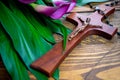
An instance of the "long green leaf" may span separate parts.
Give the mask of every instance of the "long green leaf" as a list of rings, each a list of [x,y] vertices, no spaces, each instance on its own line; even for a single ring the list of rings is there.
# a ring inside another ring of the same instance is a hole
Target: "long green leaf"
[[[59,80],[59,68],[57,68],[53,74],[53,76],[55,80]]]
[[[1,23],[6,31],[10,36],[12,40],[14,46],[16,50],[19,54],[29,70],[36,76],[38,80],[47,80],[48,78],[44,75],[30,68],[30,64],[35,60],[41,56],[51,48],[52,46],[46,42],[43,38],[38,35],[37,34],[35,30],[32,25],[25,20],[20,20],[19,17],[18,17],[15,15],[7,8],[0,2],[0,8],[1,8],[0,12],[1,16],[0,14],[0,19]],[[6,20],[7,18],[7,22]]]
[[[32,12],[32,9],[31,12],[27,9],[25,9],[27,8],[25,7],[30,8],[26,6],[26,7],[22,6],[24,7],[21,6],[23,5],[19,6],[23,8],[21,9],[25,15],[31,23],[32,25],[33,23],[33,27],[34,26],[37,31],[38,29],[38,33],[43,36],[46,40],[50,42],[55,43],[53,36],[50,31],[52,31],[54,33],[58,33],[62,35],[64,40],[63,47],[64,50],[66,45],[67,36],[70,32],[70,30],[65,27],[61,22],[60,20],[54,20],[52,19],[39,14],[39,15],[32,16],[36,13],[33,12],[33,14],[29,14]],[[20,15],[20,12],[18,11],[17,12],[19,13],[16,13]],[[16,5],[15,8],[17,7]]]
[[[64,40],[64,47],[63,45],[64,49],[66,45],[67,36],[70,32],[70,30],[64,26],[60,20],[54,20],[45,16],[39,14],[39,17],[38,15],[32,16],[36,13],[33,13],[33,15],[29,14],[27,14],[28,13],[30,13],[30,11],[26,12],[26,11],[28,10],[22,10],[25,11],[26,15],[24,16],[26,16],[30,19],[27,20],[31,20],[30,21],[39,32],[40,34],[41,32],[41,34],[44,38],[50,42],[54,43],[56,42],[52,40],[54,40],[52,36],[54,35],[49,32],[52,31],[54,33],[58,33],[62,35]],[[42,25],[38,27],[37,25]],[[37,18],[37,20],[34,19]]]
[[[3,16],[7,16],[3,18],[2,19],[2,15],[1,17],[2,24],[3,24],[5,29],[8,33],[12,39],[14,45],[16,50],[17,50],[19,54],[29,70],[40,80],[42,79],[46,80],[47,78],[47,77],[40,73],[32,69],[31,69],[29,65],[36,59],[41,56],[49,50],[52,46],[43,39],[43,37],[48,41],[50,41],[55,42],[51,40],[54,38],[49,36],[51,36],[51,34],[50,32],[48,33],[48,31],[50,31],[63,35],[64,39],[64,49],[66,43],[67,33],[65,32],[71,32],[64,26],[58,21],[60,20],[53,20],[49,18],[43,17],[42,18],[43,19],[37,19],[33,17],[35,16],[31,16],[30,13],[27,15],[28,12],[27,9],[21,9],[22,11],[23,12],[19,11],[19,8],[16,8],[20,5],[16,6],[15,5],[15,4],[11,2],[10,5],[12,11],[10,11],[6,9],[5,8],[5,12],[3,8],[3,12],[7,13],[6,14],[2,14]],[[56,80],[59,79],[59,70],[55,70],[57,71],[53,75]],[[13,25],[15,26],[15,30],[11,30],[10,26],[13,27]],[[6,17],[9,20],[6,20],[9,22],[5,22]],[[46,37],[45,33],[47,34],[50,34]],[[47,32],[42,32],[42,30],[44,30]],[[49,25],[45,25],[47,24],[45,23],[49,23]],[[26,17],[26,15],[27,16],[27,20]],[[39,21],[40,22],[40,23],[37,22]],[[40,24],[41,22],[43,24]],[[40,28],[43,27],[43,29]],[[42,34],[42,35],[40,34],[41,32]],[[13,23],[15,24],[10,24]],[[40,18],[42,17],[38,17]],[[47,26],[47,28],[45,27]],[[26,14],[25,12],[26,11]],[[12,23],[9,23],[10,22]],[[15,31],[17,32],[14,32]],[[36,54],[33,54],[34,53]],[[40,77],[42,78],[39,78]]]
[[[22,63],[15,50],[13,47],[13,46],[10,41],[10,40],[2,28],[2,26],[0,26],[0,51],[3,62],[7,70],[11,76],[12,80],[30,80],[29,77],[28,72],[26,68],[23,63]]]
[[[23,7],[23,11],[25,15],[26,16],[27,16],[29,20],[39,32],[40,34],[41,32],[41,34],[44,38],[50,42],[52,41],[52,43],[56,43],[55,42],[53,38],[51,32],[50,34],[50,30],[56,33],[59,33],[63,35],[64,42],[63,43],[63,49],[65,49],[67,40],[68,32],[66,32],[70,30],[68,29],[62,24],[60,20],[53,20],[42,15],[32,16],[34,15],[29,14],[27,14],[31,12],[26,9],[25,8],[27,7]],[[38,20],[35,20],[35,16],[37,19]],[[39,24],[40,23],[42,24]]]
[[[19,16],[24,17],[24,15],[27,19],[34,27],[38,32],[39,36],[40,35],[48,41],[48,42],[55,43],[55,41],[51,31],[50,30],[46,28],[46,26],[42,24],[44,20],[42,18],[41,21],[37,21],[40,20],[36,17],[38,17],[33,9],[31,11],[30,6],[25,6],[21,4],[10,3],[11,11],[12,9],[14,13]],[[19,5],[21,6],[19,7],[18,5]],[[23,17],[22,19],[24,19]]]
[[[43,0],[36,0],[36,3],[39,4],[46,5]]]
[[[55,43],[55,40],[53,36],[53,34],[52,31],[49,28],[46,27],[46,24],[50,24],[48,22],[45,22],[45,24],[43,24],[44,23],[44,19],[43,20],[41,16],[39,20],[37,15],[34,15],[34,12],[33,15],[30,14],[30,11],[28,11],[26,10],[26,12],[24,12],[25,13],[25,15],[30,22],[30,23],[32,23],[33,26],[34,26],[35,29],[38,31],[38,32],[43,38],[46,39],[48,42],[50,42],[54,44]],[[28,12],[29,14],[27,14]],[[40,20],[41,19],[41,21]],[[24,8],[25,9],[25,8]],[[34,16],[33,16],[34,15]],[[50,26],[51,26],[51,25]]]
[[[60,20],[52,20],[46,19],[46,23],[47,21],[49,23],[48,27],[49,26],[49,27],[47,28],[51,29],[54,33],[57,33],[63,36],[63,49],[65,49],[67,40],[68,33],[69,35],[71,32],[71,30],[67,28],[62,24]],[[50,27],[49,24],[50,25],[51,25]]]

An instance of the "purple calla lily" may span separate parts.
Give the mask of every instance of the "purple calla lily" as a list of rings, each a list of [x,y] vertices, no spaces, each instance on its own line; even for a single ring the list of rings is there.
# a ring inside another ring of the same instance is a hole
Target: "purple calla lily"
[[[57,0],[59,1],[52,2],[56,5],[55,7],[51,6],[40,5],[33,3],[29,4],[34,8],[34,10],[40,13],[45,14],[45,15],[50,17],[54,19],[58,19],[62,17],[65,13],[69,12],[73,9],[76,4],[76,0],[73,0],[70,2],[62,0],[61,1]]]
[[[20,2],[25,4],[29,4],[35,2],[37,0],[17,0]]]
[[[76,4],[76,0],[52,0],[55,5],[58,6],[62,4],[62,3],[66,3],[66,2],[70,3],[71,2],[75,2]]]
[[[53,0],[53,3],[57,6],[59,6],[66,3],[70,4],[68,9],[67,12],[69,12],[74,8],[76,4],[76,0],[69,0],[69,2],[64,0]]]
[[[36,11],[40,13],[50,17],[54,19],[58,19],[62,17],[65,13],[69,12],[73,9],[76,4],[76,0],[67,0],[69,1],[63,0],[53,0],[53,4],[56,6],[49,6],[37,4],[33,3],[37,1],[35,0],[19,0],[19,2],[26,4],[30,4],[34,9]]]

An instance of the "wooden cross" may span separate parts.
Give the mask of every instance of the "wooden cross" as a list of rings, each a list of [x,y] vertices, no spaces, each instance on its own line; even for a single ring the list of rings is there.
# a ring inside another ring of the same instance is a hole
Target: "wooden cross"
[[[116,33],[117,32],[117,28],[113,27],[110,26],[102,22],[106,16],[108,16],[114,12],[116,8],[103,5],[100,5],[99,7],[100,9],[95,11],[95,12],[88,16],[79,15],[78,13],[72,13],[66,17],[66,20],[76,25],[76,26],[72,33],[68,36],[68,40],[67,42],[65,51],[63,51],[63,46],[62,48],[63,43],[62,41],[54,45],[54,47],[44,55],[31,64],[31,67],[46,74],[48,76],[52,76],[52,75],[55,70],[60,64],[68,55],[77,44],[79,44],[81,40],[82,40],[88,36],[91,35],[98,35],[103,37],[107,39],[111,39]]]

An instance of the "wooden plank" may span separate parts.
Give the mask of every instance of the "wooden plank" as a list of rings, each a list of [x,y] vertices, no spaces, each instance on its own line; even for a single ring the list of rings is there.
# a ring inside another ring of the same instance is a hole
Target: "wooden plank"
[[[120,69],[120,42],[115,42],[116,40],[111,41],[107,41],[102,38],[98,37],[96,43],[93,40],[92,42],[91,37],[89,37],[89,39],[85,39],[85,41],[86,43],[83,42],[76,47],[65,60],[61,65],[60,68],[60,80],[119,80],[120,78],[118,73],[120,72],[119,67]],[[100,40],[106,41],[104,42],[98,41]],[[90,42],[87,43],[88,42],[86,41],[91,40]]]

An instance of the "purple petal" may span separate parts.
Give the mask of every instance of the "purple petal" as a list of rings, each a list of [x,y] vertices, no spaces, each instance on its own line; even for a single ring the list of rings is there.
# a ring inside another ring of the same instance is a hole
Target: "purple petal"
[[[76,0],[71,0],[67,1],[63,0],[53,0],[54,2],[53,3],[57,6],[61,6],[63,4],[67,4],[68,3],[69,4],[69,8],[68,8],[67,12],[69,12],[74,8],[76,4]]]
[[[29,4],[37,1],[35,0],[17,0],[20,2],[25,4]]]
[[[63,0],[53,0],[53,3],[57,6],[61,5],[62,4],[67,2],[70,3],[76,3],[76,0],[71,0],[67,1]]]
[[[51,15],[49,16],[54,19],[58,19],[62,17],[67,11],[69,7],[69,3],[68,5],[64,5],[60,7]]]
[[[76,3],[75,2],[71,2],[67,11],[68,12],[69,12],[75,7]]]
[[[58,19],[62,17],[65,13],[69,12],[75,7],[76,3],[74,2],[70,3],[65,3],[60,5],[62,6],[59,6],[59,7],[50,17],[54,19]]]
[[[59,6],[64,3],[67,3],[67,1],[59,0],[57,1],[52,2],[57,6]]]
[[[72,2],[64,1],[61,0],[61,2],[59,1],[57,1],[55,5],[57,6],[55,7],[48,6],[42,5],[38,5],[33,3],[31,4],[35,10],[36,11],[50,17],[54,19],[58,19],[62,17],[65,13],[69,12],[75,7],[76,3],[75,1],[77,0],[72,0]]]
[[[47,16],[49,16],[53,14],[53,13],[58,9],[50,6],[38,5],[34,8],[35,10],[36,11],[40,13],[45,14]]]

